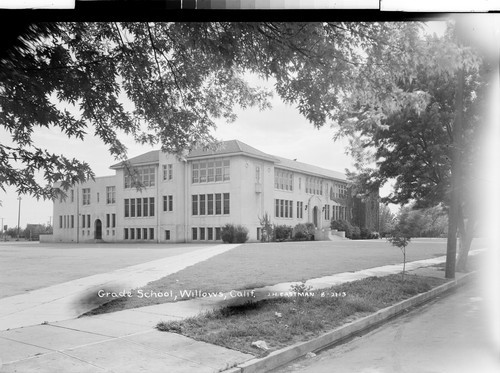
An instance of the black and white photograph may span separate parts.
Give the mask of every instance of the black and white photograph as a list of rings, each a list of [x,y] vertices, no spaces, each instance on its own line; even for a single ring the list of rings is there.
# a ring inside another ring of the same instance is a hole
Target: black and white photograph
[[[0,372],[39,373],[157,373],[287,373],[487,373],[500,371],[499,201],[500,123],[500,16],[482,7],[482,1],[468,8],[419,7],[380,2],[247,0],[74,1],[0,1],[0,250]]]

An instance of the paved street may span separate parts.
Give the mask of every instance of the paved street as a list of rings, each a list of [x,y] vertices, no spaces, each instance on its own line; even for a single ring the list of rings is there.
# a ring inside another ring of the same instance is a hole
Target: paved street
[[[342,373],[346,372],[371,373],[407,372],[424,373],[457,373],[476,372],[487,373],[500,371],[500,356],[494,347],[491,327],[486,310],[486,296],[478,289],[477,281],[460,288],[451,295],[439,298],[361,337],[356,338],[344,344],[323,352],[312,358],[302,360],[275,371],[275,373],[295,372],[300,373]]]

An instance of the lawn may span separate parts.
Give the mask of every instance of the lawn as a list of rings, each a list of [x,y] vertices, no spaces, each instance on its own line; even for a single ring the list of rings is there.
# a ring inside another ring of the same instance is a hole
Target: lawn
[[[153,282],[142,288],[143,291],[165,292],[170,291],[177,293],[183,290],[218,291],[224,292],[239,289],[250,289],[285,282],[298,281],[330,275],[337,273],[353,271],[385,265],[402,263],[401,251],[384,240],[360,241],[345,241],[276,243],[256,244],[245,244],[225,253],[196,264],[176,273]],[[413,240],[407,248],[407,261],[425,259],[445,255],[446,247],[445,240]],[[115,299],[87,314],[97,314],[173,301],[169,298],[141,298],[133,296]]]
[[[179,333],[195,339],[252,354],[262,356],[269,352],[311,339],[357,318],[362,317],[428,290],[445,282],[443,279],[410,275],[402,282],[400,274],[381,277],[372,277],[316,291],[309,291],[306,296],[287,296],[218,309],[198,316],[179,321],[160,322],[157,326],[158,330]],[[262,350],[252,346],[252,342],[264,341],[270,350]],[[300,291],[295,294],[306,294]]]

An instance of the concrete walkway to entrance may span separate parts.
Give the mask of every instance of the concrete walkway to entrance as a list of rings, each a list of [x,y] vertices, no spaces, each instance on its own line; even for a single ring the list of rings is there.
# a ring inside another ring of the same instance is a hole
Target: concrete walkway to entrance
[[[155,327],[159,321],[180,320],[226,304],[220,297],[215,298],[201,298],[173,303],[168,303],[75,319],[9,330],[0,332],[0,349],[1,355],[0,372],[48,372],[168,372],[173,373],[196,372],[220,372],[252,359],[251,355],[191,339],[177,334],[157,331]],[[400,265],[373,268],[354,272],[342,273],[306,282],[321,287],[352,281],[370,276],[381,276],[402,271]],[[444,257],[407,263],[407,267],[412,273],[443,278],[445,273],[432,265],[444,262]],[[289,291],[289,283],[255,290]],[[471,251],[470,256],[480,253],[483,249]],[[224,248],[231,249],[228,244]]]
[[[238,246],[238,244],[224,244],[200,248],[199,250],[148,262],[116,270],[107,273],[90,276],[33,291],[23,294],[0,299],[0,330],[10,329],[50,322],[72,319],[96,307],[95,295],[100,288],[108,291],[115,290],[129,290],[143,286],[150,282],[161,278],[216,255],[223,253]]]

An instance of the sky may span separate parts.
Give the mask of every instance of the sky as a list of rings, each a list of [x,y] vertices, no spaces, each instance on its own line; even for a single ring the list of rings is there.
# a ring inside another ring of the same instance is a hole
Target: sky
[[[276,96],[272,101],[273,108],[263,111],[256,109],[239,110],[238,120],[230,124],[220,121],[217,128],[213,133],[215,137],[221,140],[237,139],[267,153],[342,172],[346,169],[354,170],[351,158],[345,154],[346,141],[333,141],[334,130],[328,126],[316,130],[296,109],[281,102]],[[70,139],[55,129],[37,129],[33,137],[37,146],[44,147],[50,151],[79,159],[89,163],[97,177],[115,174],[109,167],[116,162],[100,139],[89,135],[82,141]],[[20,204],[14,187],[8,187],[5,192],[0,190],[0,221],[9,227],[17,226],[18,215],[21,227],[25,227],[27,223],[35,223],[48,224],[52,218],[52,201],[35,200],[37,199],[22,194]],[[129,158],[156,148],[135,144],[132,138],[122,138],[128,149]],[[443,33],[444,22],[430,22],[429,32]],[[0,137],[5,143],[10,135],[0,128]],[[390,187],[381,189],[381,196],[385,195],[390,191]]]

